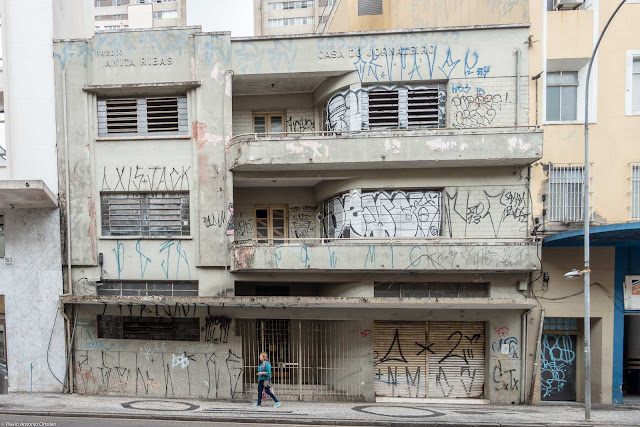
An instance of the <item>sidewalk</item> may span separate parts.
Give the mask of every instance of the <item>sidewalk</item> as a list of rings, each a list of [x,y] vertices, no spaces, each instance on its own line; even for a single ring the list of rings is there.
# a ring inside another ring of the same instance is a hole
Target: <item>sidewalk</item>
[[[270,400],[266,400],[261,408],[253,408],[250,402],[158,398],[93,396],[34,393],[12,393],[0,396],[0,414],[60,416],[86,416],[108,418],[137,418],[182,421],[186,420],[240,423],[279,424],[390,426],[417,425],[538,426],[598,425],[615,426],[640,426],[640,407],[596,406],[592,413],[592,424],[583,422],[583,407],[577,404],[562,404],[530,406],[414,404],[349,403],[284,402],[280,408],[274,409]]]

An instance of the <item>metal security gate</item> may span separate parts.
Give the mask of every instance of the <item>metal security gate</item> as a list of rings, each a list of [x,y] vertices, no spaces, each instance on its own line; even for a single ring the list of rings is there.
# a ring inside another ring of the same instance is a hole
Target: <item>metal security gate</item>
[[[483,322],[428,322],[429,349],[429,396],[441,398],[483,398],[484,388],[485,360],[485,328]]]
[[[484,393],[485,359],[485,328],[483,322],[393,322],[375,321],[374,326],[374,390],[376,396],[432,398],[482,398]]]
[[[411,397],[427,397],[427,383],[428,373],[426,352],[420,349],[419,343],[426,343],[426,322],[392,322],[374,321],[374,390],[376,396]]]
[[[243,354],[243,372],[245,397],[254,398],[257,388],[258,354],[264,351],[269,354],[273,377],[274,391],[278,397],[287,400],[363,400],[362,377],[362,349],[357,347],[360,334],[354,322],[342,321],[300,320],[281,319],[271,320],[237,319],[237,333],[242,336]]]

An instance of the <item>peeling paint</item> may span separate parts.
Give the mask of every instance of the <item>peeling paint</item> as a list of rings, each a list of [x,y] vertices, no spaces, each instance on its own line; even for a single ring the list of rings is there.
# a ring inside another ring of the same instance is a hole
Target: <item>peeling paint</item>
[[[386,140],[384,146],[385,144],[385,150],[388,152],[392,151],[393,154],[396,155],[400,153],[401,143],[401,141],[397,139],[393,139],[395,140]]]
[[[320,150],[323,145],[325,146],[325,152],[324,156],[328,156],[328,146],[316,141],[299,141],[297,144],[293,142],[287,143],[286,147],[290,154],[303,154],[305,148],[312,149],[314,157],[324,157]]]
[[[233,261],[235,265],[235,268],[240,270],[243,269],[251,268],[255,252],[255,246],[236,246],[235,256],[233,257]]]
[[[457,141],[449,141],[441,139],[434,139],[434,140],[426,142],[426,146],[433,151],[444,151],[454,149],[457,145]]]
[[[193,134],[196,141],[199,149],[202,149],[212,143],[216,145],[223,140],[222,136],[207,132],[206,131],[207,128],[205,123],[194,121],[193,124]]]
[[[508,143],[509,151],[513,154],[516,149],[522,152],[528,151],[531,147],[531,143],[526,143],[520,138],[514,136],[508,139]]]

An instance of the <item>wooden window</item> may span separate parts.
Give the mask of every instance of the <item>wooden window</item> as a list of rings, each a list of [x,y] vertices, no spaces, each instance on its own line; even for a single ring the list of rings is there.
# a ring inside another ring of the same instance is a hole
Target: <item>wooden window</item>
[[[257,206],[255,209],[256,222],[255,231],[258,243],[284,243],[288,236],[288,226],[287,210],[286,206]]]
[[[102,236],[186,236],[190,235],[189,200],[189,192],[161,193],[108,193],[101,193],[101,208]]]
[[[188,120],[186,96],[159,96],[155,97],[127,97],[98,99],[98,136],[114,136],[168,134],[188,134]]]
[[[258,114],[254,114],[253,119],[253,125],[254,133],[260,134],[275,133],[280,133],[284,132],[284,113],[260,113]]]
[[[177,341],[200,341],[200,322],[199,318],[154,317],[122,316],[118,315],[98,315],[97,320],[98,338],[119,339],[162,340]]]

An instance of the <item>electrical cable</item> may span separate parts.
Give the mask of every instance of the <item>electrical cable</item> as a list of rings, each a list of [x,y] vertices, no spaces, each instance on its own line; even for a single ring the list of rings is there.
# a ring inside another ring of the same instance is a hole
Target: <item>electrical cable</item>
[[[49,356],[51,345],[53,333],[55,329],[56,324],[59,313],[59,309],[57,305],[56,306],[56,314],[52,328],[50,336],[47,350],[46,359],[47,365],[50,372],[57,381],[62,385],[64,385],[62,381],[60,381],[51,368],[49,361]]]

